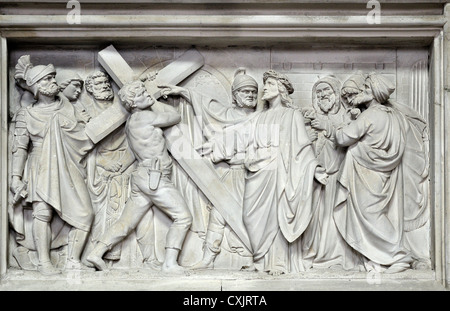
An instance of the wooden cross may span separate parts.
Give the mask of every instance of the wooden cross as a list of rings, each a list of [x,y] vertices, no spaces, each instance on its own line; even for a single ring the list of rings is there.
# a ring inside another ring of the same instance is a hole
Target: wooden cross
[[[164,129],[164,133],[170,153],[192,180],[219,212],[248,249],[252,251],[250,241],[242,217],[242,207],[222,182],[210,161],[200,156],[192,146],[191,141],[184,136],[178,125]],[[159,71],[154,81],[150,85],[146,83],[147,91],[157,99],[161,96],[158,85],[176,85],[203,66],[204,60],[201,54],[196,49],[190,49],[170,64]],[[86,126],[86,133],[96,143],[105,137],[125,122],[130,113],[120,104],[115,104],[90,121]],[[100,63],[119,87],[138,78],[131,68],[112,45],[99,52],[98,58]]]

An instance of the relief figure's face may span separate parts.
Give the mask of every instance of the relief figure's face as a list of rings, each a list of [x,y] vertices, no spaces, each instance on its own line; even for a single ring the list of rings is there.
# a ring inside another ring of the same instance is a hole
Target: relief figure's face
[[[92,88],[92,93],[95,99],[100,100],[112,100],[114,96],[112,88],[109,80],[108,77],[106,77],[100,76],[93,79]]]
[[[334,91],[330,85],[326,83],[319,83],[316,87],[316,91],[317,103],[321,110],[326,113],[327,112],[335,105],[336,101],[336,96]]]
[[[39,93],[48,96],[55,96],[59,91],[58,85],[55,78],[56,74],[49,74],[44,77],[37,82],[37,85]]]
[[[81,82],[76,80],[72,80],[62,92],[70,101],[74,101],[78,100],[82,90],[82,86]]]
[[[262,100],[266,100],[269,101],[281,95],[280,94],[277,81],[275,78],[269,77],[266,81],[264,85],[263,92]]]
[[[236,91],[235,92],[235,97],[237,105],[242,108],[255,108],[257,104],[257,88],[251,87],[243,87]]]
[[[357,94],[352,100],[351,106],[352,105],[353,106],[366,105],[370,103],[374,98],[371,87],[367,84],[364,85],[364,90]]]
[[[153,105],[154,101],[153,97],[149,94],[147,92],[145,88],[141,88],[136,94],[133,101],[134,107],[140,110],[144,110],[148,108]]]

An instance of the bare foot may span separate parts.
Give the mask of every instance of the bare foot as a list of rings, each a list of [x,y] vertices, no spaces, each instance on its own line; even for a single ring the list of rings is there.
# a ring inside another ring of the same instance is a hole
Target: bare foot
[[[178,265],[179,264],[174,264],[170,265],[165,263],[163,263],[161,270],[161,271],[165,273],[176,274],[182,274],[186,272],[186,270],[185,268]]]

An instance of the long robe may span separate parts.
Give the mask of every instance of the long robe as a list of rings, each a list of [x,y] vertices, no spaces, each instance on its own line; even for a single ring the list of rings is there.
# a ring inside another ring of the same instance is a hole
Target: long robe
[[[408,124],[404,116],[394,109],[380,105],[371,106],[360,115],[357,120],[336,131],[336,143],[341,146],[349,146],[341,171],[336,198],[336,206],[334,210],[336,225],[347,243],[370,260],[381,265],[391,265],[398,262],[407,262],[411,260],[409,252],[403,245],[404,225],[402,160],[406,145],[406,135],[408,128]]]
[[[129,182],[131,171],[135,168],[134,160],[134,156],[128,145],[128,142],[124,131],[125,125],[123,124],[99,142],[87,158],[87,176],[86,181],[91,198],[95,215],[90,236],[90,240],[86,247],[88,251],[93,247],[92,241],[96,241],[121,215],[126,201],[129,195]],[[90,116],[96,117],[113,104],[112,100],[103,102],[93,99],[85,102],[86,109]],[[117,260],[121,259],[121,251],[123,243],[119,243],[111,250],[106,253],[104,257],[111,260]],[[114,163],[121,162],[125,167],[120,168],[123,170],[120,174],[107,171],[99,164]]]
[[[314,179],[315,170],[318,164],[315,158],[311,143],[307,134],[302,113],[298,110],[281,106],[260,112],[257,117],[251,119],[251,128],[248,146],[246,152],[245,165],[248,171],[246,178],[244,197],[244,213],[243,218],[249,235],[255,262],[265,257],[264,264],[264,270],[280,270],[284,272],[290,272],[290,266],[288,252],[289,243],[296,241],[303,233],[310,222],[313,212],[313,198],[316,186]]]
[[[428,127],[425,120],[415,111],[406,105],[390,101],[389,106],[403,114],[408,122],[409,126],[406,135],[406,146],[402,162],[404,190],[404,231],[405,245],[413,254],[414,260],[424,263],[431,269],[430,243],[429,236],[430,214],[429,191],[430,184],[429,175],[430,166],[429,161],[429,138]]]
[[[327,185],[322,187],[320,196],[317,202],[311,222],[306,231],[302,239],[303,257],[303,261],[306,267],[321,268],[330,268],[334,266],[340,266],[346,270],[356,269],[362,262],[359,254],[350,247],[342,237],[336,226],[333,215],[334,205],[336,196],[337,182],[340,167],[345,156],[346,148],[337,146],[334,141],[334,131],[337,127],[345,125],[349,122],[349,118],[346,113],[343,106],[337,108],[327,113],[328,114],[321,113],[320,108],[316,106],[317,118],[328,123],[331,129],[330,133],[325,134],[321,131],[314,145],[317,158],[319,163],[325,170],[329,177]]]

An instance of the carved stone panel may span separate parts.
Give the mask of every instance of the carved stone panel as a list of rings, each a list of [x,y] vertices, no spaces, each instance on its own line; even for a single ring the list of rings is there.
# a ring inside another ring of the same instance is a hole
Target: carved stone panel
[[[326,273],[330,268],[345,273],[369,272],[404,273],[412,270],[431,271],[428,76],[428,49],[415,48],[341,49],[287,47],[195,47],[195,58],[182,58],[189,46],[168,47],[115,45],[112,54],[99,55],[105,46],[18,46],[11,49],[9,61],[9,166],[10,268],[53,275],[76,270],[94,274],[101,270],[124,270],[157,273],[185,273],[189,271],[247,271],[281,275],[304,273]],[[128,70],[129,78],[122,80],[124,70]],[[184,72],[182,79],[176,69]]]

